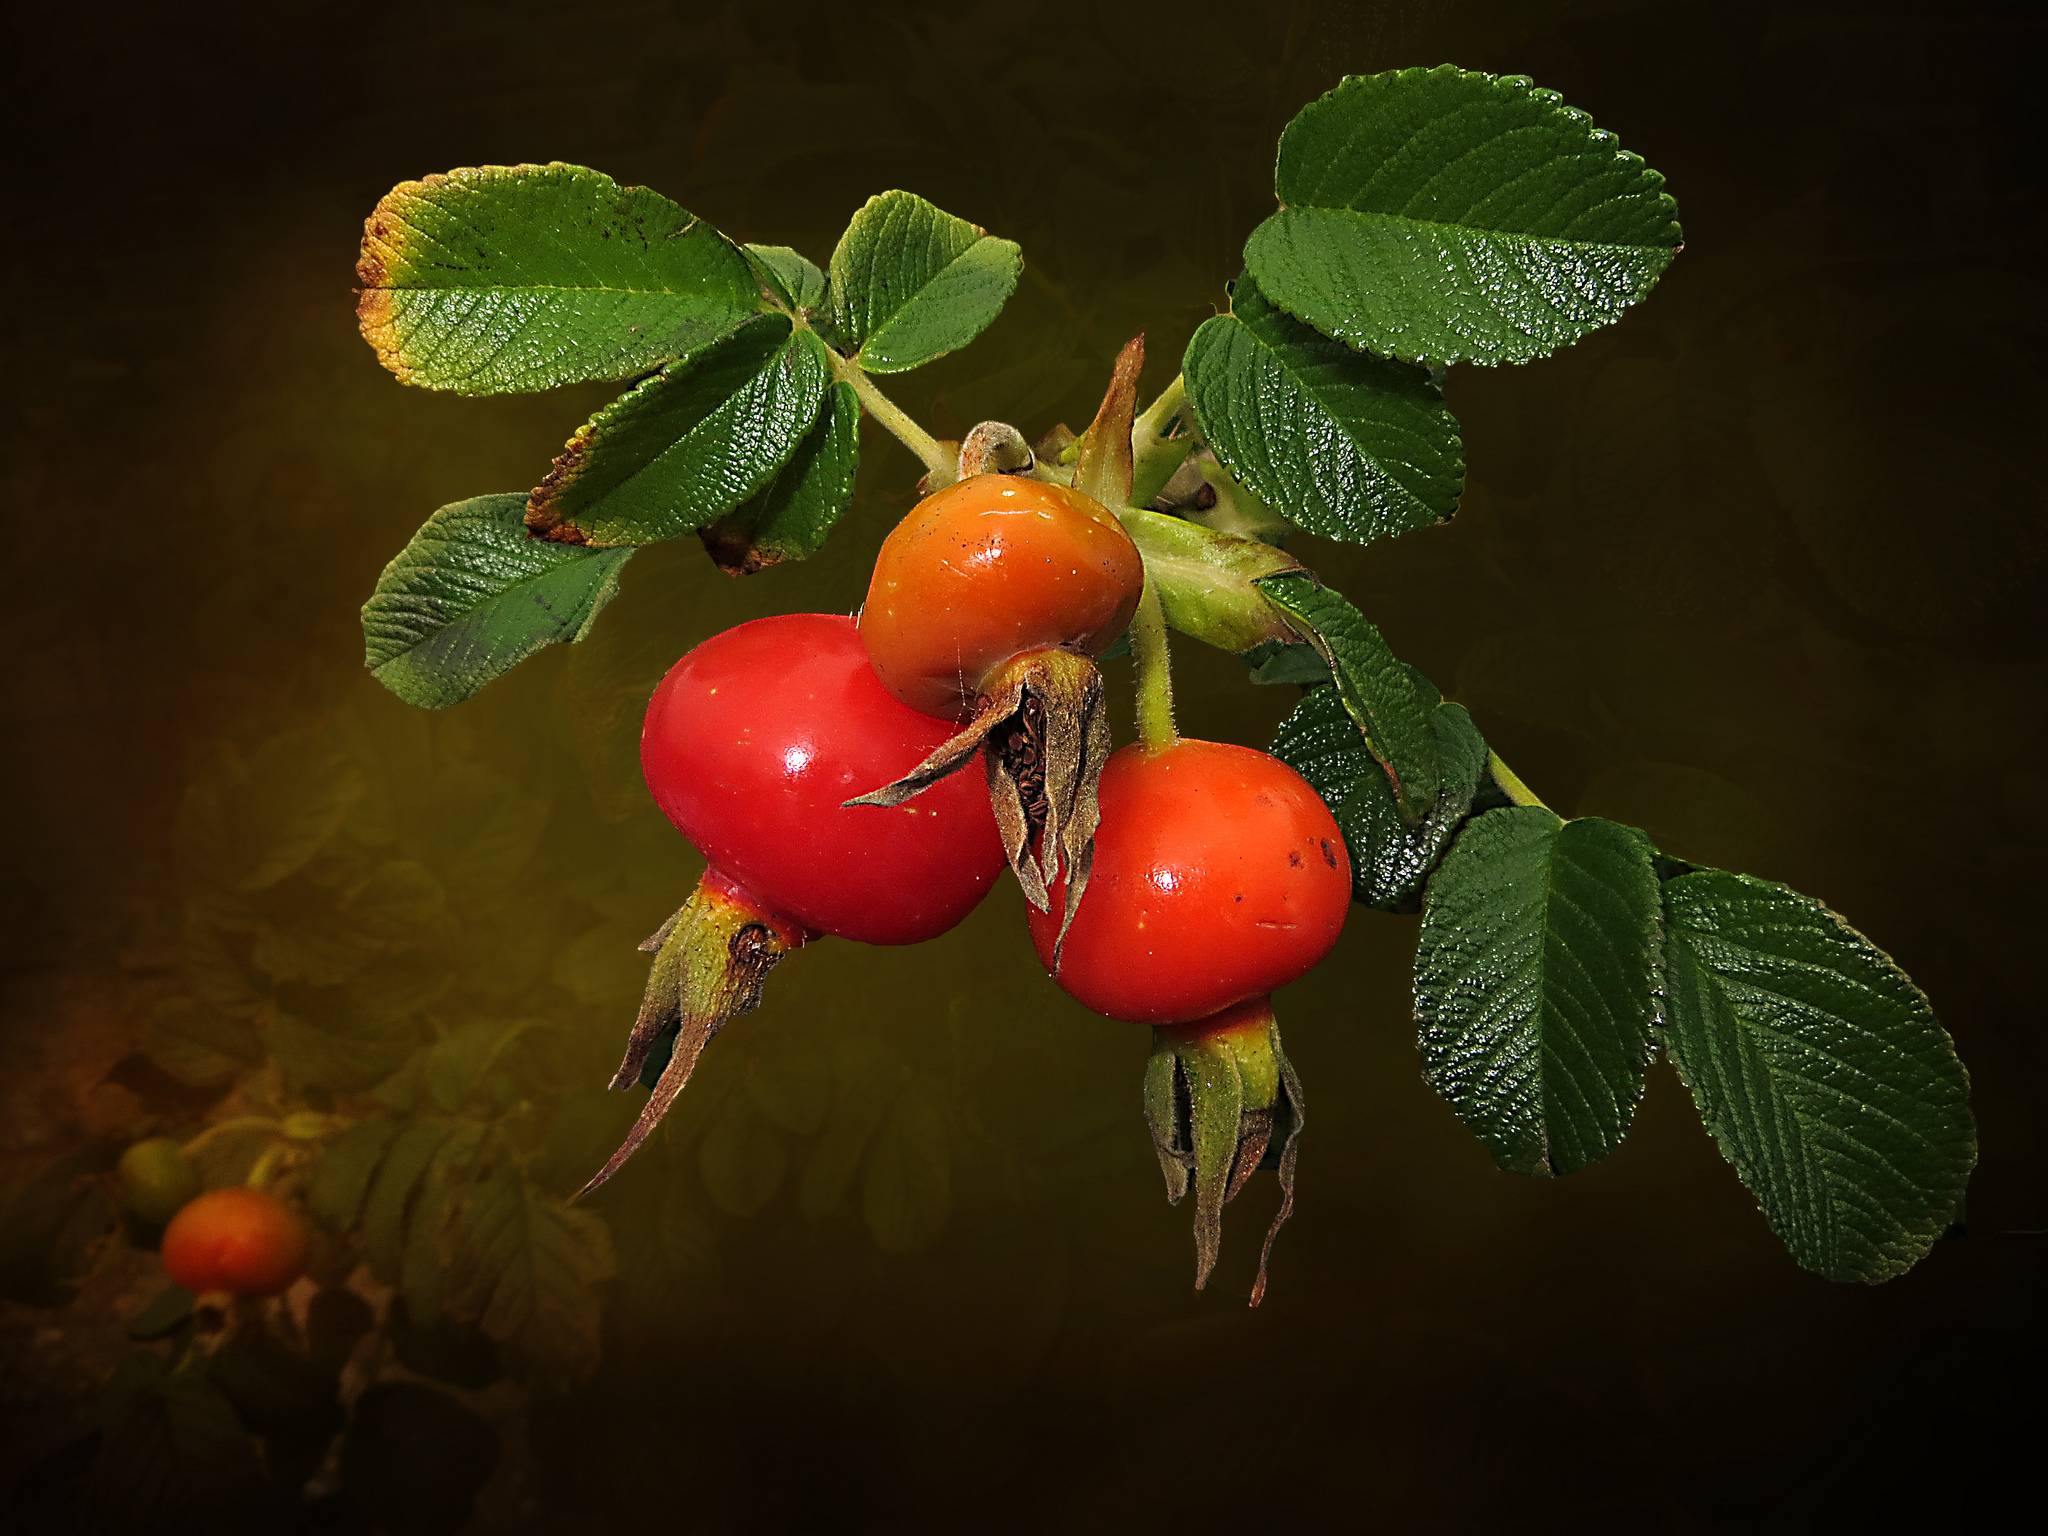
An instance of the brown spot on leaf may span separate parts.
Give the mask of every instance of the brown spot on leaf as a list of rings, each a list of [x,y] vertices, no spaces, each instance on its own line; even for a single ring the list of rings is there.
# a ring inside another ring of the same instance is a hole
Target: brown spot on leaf
[[[525,514],[526,527],[533,533],[559,543],[583,544],[588,542],[586,534],[568,520],[559,504],[561,496],[582,472],[595,436],[590,427],[586,425],[574,434],[554,461],[548,474],[530,494]]]

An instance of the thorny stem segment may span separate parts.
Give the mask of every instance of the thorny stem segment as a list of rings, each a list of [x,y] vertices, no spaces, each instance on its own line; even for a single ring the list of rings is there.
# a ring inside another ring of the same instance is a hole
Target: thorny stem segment
[[[1488,760],[1489,772],[1500,789],[1517,806],[1545,806],[1544,802],[1515,774],[1498,754],[1489,752]]]
[[[1137,418],[1133,432],[1134,467],[1130,503],[1141,508],[1150,504],[1190,452],[1195,440],[1187,430],[1171,438],[1165,434],[1185,407],[1185,376],[1177,375],[1159,397]]]
[[[934,485],[949,483],[956,470],[956,459],[911,417],[883,394],[870,377],[859,365],[832,352],[832,364],[837,377],[852,387],[865,410],[919,459],[934,478]]]
[[[1160,751],[1179,742],[1174,716],[1169,652],[1164,613],[1158,590],[1148,568],[1139,605],[1129,630],[1135,675],[1137,702],[1137,725],[1140,742],[1149,751]]]

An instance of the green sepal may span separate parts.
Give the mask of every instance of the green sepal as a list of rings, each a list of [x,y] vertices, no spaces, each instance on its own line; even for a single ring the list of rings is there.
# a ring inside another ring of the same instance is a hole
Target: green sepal
[[[1297,1139],[1304,1118],[1300,1082],[1284,1051],[1269,1004],[1262,998],[1199,1024],[1157,1027],[1143,1083],[1144,1114],[1171,1203],[1178,1204],[1191,1187],[1195,1195],[1196,1290],[1204,1288],[1220,1252],[1222,1211],[1260,1167],[1277,1164],[1283,1199],[1266,1237],[1249,1304],[1258,1305],[1264,1293],[1272,1242],[1291,1212]]]

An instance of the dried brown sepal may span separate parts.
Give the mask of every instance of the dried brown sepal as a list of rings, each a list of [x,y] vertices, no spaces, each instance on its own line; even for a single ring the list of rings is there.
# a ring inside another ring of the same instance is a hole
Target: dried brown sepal
[[[1264,1240],[1250,1304],[1256,1307],[1264,1297],[1272,1244],[1292,1211],[1298,1134],[1303,1120],[1299,1079],[1283,1051],[1268,999],[1257,999],[1197,1024],[1157,1028],[1144,1087],[1145,1115],[1172,1204],[1195,1190],[1196,1290],[1204,1288],[1220,1252],[1222,1210],[1269,1159],[1277,1139],[1281,1204]]]
[[[900,778],[887,785],[843,802],[846,807],[865,806],[894,808],[964,766],[986,744],[992,734],[1018,714],[1024,695],[1024,681],[1019,678],[1002,682],[980,697],[974,714],[961,729]]]
[[[1281,1098],[1276,1113],[1284,1110],[1286,1120],[1276,1172],[1282,1198],[1263,1241],[1258,1269],[1248,1304],[1255,1307],[1262,1301],[1266,1289],[1270,1256],[1277,1236],[1292,1213],[1300,1131],[1305,1119],[1305,1103],[1298,1074],[1282,1048],[1276,1022],[1272,1032],[1273,1050],[1280,1074]]]
[[[1129,503],[1133,477],[1132,434],[1135,420],[1137,385],[1146,358],[1143,333],[1126,342],[1113,368],[1111,381],[1093,422],[1082,436],[1072,485],[1107,508],[1121,509]]]
[[[654,954],[649,980],[619,1068],[608,1086],[617,1091],[634,1087],[656,1046],[672,1035],[672,1052],[631,1130],[601,1170],[577,1192],[579,1200],[609,1180],[644,1143],[685,1087],[705,1046],[726,1023],[758,1006],[766,976],[787,953],[803,944],[805,936],[797,927],[763,910],[708,872],[684,905],[639,947]]]
[[[979,750],[987,773],[992,807],[1012,869],[1035,909],[1049,911],[1053,887],[1067,874],[1061,940],[1087,886],[1099,816],[1098,792],[1101,773],[1111,748],[1102,677],[1092,658],[1054,647],[1016,656],[993,673],[970,721],[901,779],[845,802],[848,806],[896,807],[965,765]]]

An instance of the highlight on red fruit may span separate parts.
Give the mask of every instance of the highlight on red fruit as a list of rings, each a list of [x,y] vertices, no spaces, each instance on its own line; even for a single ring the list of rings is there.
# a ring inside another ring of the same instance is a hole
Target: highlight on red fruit
[[[853,620],[841,615],[795,614],[753,620],[704,641],[675,664],[651,696],[643,727],[640,759],[654,801],[715,871],[766,909],[812,932],[886,945],[918,943],[950,930],[986,895],[1002,865],[1001,847],[982,787],[964,780],[937,786],[913,805],[886,810],[844,806],[845,800],[914,764],[950,734],[949,726],[892,698],[869,665]]]
[[[1168,736],[1163,742],[1125,747],[1112,755],[1100,779],[1101,815],[1091,879],[1066,930],[1051,912],[1027,914],[1033,942],[1048,971],[1067,993],[1104,1016],[1156,1026],[1143,1089],[1147,1124],[1173,1204],[1195,1192],[1196,1288],[1204,1287],[1219,1257],[1223,1208],[1269,1160],[1277,1168],[1282,1200],[1263,1245],[1250,1302],[1262,1300],[1273,1239],[1292,1211],[1298,1138],[1305,1114],[1301,1085],[1282,1045],[1269,994],[1319,963],[1336,943],[1351,903],[1350,866],[1343,837],[1324,801],[1296,771],[1270,754],[1241,746]]]
[[[1072,875],[1070,904],[1083,890],[1096,817],[1096,785],[1111,742],[1100,675],[1093,661],[1126,630],[1145,588],[1143,557],[1115,514],[1094,497],[1065,485],[1017,474],[976,474],[925,497],[892,531],[879,553],[860,620],[862,638],[878,674],[896,696],[920,709],[961,719],[962,728],[912,770],[858,798],[861,804],[901,806],[980,756],[1008,860],[1033,908],[1048,909],[1050,885],[1063,869]],[[1120,366],[1096,428],[1125,445],[1122,477],[1092,475],[1089,482],[1128,486],[1132,366]]]
[[[1114,1018],[1153,1024],[1187,1023],[1268,993],[1307,972],[1331,950],[1341,932],[1352,898],[1345,840],[1324,801],[1297,772],[1269,753],[1237,745],[1185,739],[1159,749],[1130,745],[1111,755],[1100,784],[1101,815],[1090,882],[1062,942],[1058,917],[1047,911],[1027,914],[1039,957],[1063,989],[1095,1011]]]
[[[679,660],[656,688],[644,719],[641,754],[646,783],[660,809],[706,860],[707,869],[688,902],[642,946],[653,954],[648,985],[612,1087],[623,1090],[645,1081],[653,1093],[625,1140],[584,1191],[606,1182],[642,1143],[684,1088],[705,1045],[727,1022],[757,1006],[766,977],[782,958],[814,937],[833,936],[879,945],[914,945],[958,925],[989,891],[1004,862],[1004,848],[982,786],[963,779],[941,784],[912,804],[883,807],[845,803],[860,789],[901,773],[948,737],[950,725],[902,704],[880,683],[850,618],[798,613],[755,620],[710,638]]]
[[[194,1292],[222,1291],[241,1296],[267,1296],[282,1293],[305,1272],[311,1232],[297,1210],[269,1191],[246,1186],[233,1186],[203,1193],[185,1205],[168,1224],[159,1249],[163,1267],[172,1281]]]

